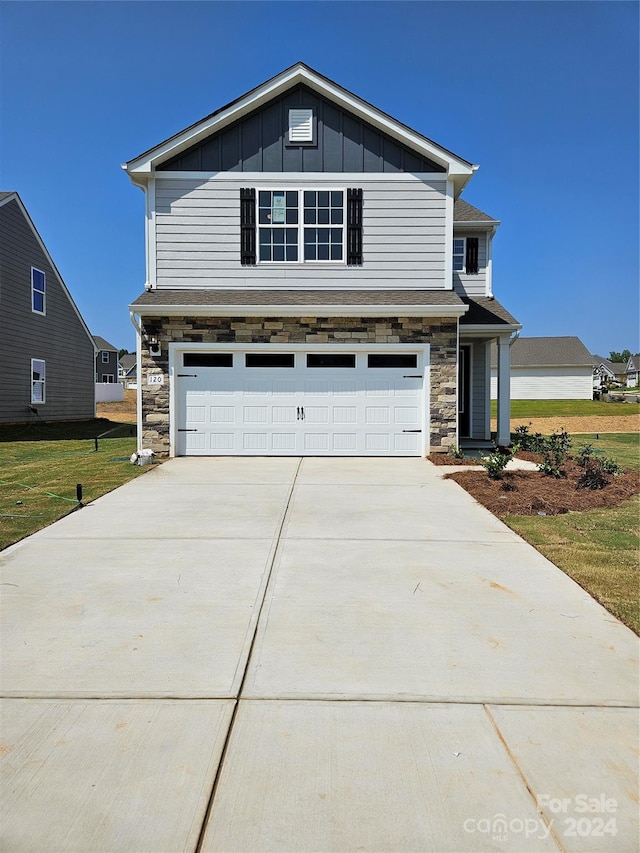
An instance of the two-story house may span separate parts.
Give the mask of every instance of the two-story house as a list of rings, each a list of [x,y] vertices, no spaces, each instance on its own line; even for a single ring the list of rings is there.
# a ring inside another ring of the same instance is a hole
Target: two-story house
[[[493,297],[491,244],[499,222],[459,198],[477,167],[403,124],[300,62],[122,166],[146,195],[146,290],[129,308],[138,333],[140,444],[170,455],[423,455],[471,440],[490,439],[490,344],[498,345],[498,443],[509,444],[509,345],[520,325]]]
[[[118,381],[119,377],[119,371],[118,350],[101,336],[94,336],[93,340],[97,349],[95,361],[95,382],[112,384]]]
[[[0,192],[0,316],[2,320],[2,333],[0,337],[0,364],[2,368],[0,402],[0,423],[28,423],[37,419],[41,421],[87,420],[95,417],[94,380],[93,374],[94,350],[92,337],[56,266],[18,193],[14,192]]]

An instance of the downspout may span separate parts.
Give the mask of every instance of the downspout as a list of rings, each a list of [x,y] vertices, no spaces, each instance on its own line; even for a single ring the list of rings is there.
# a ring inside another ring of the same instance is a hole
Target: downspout
[[[142,359],[141,355],[142,331],[140,324],[134,312],[130,310],[129,312],[130,320],[136,331],[136,380],[137,389],[136,393],[137,433],[137,451],[140,452],[142,448]]]

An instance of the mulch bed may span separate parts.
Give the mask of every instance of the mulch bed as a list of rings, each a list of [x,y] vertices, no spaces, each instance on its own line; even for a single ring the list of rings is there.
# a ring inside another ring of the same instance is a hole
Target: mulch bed
[[[491,480],[484,471],[464,471],[448,473],[445,478],[454,480],[495,515],[501,518],[508,515],[553,515],[598,508],[615,506],[640,492],[640,471],[627,471],[623,474],[609,477],[610,482],[605,488],[595,490],[577,487],[576,483],[585,470],[569,459],[564,465],[565,477],[554,478],[537,471],[517,471],[505,473],[502,480]],[[526,456],[533,462],[540,458],[532,454],[518,453],[519,458]]]
[[[435,453],[427,455],[427,458],[431,463],[437,466],[456,466],[481,465],[481,460],[476,458],[457,458],[446,453]]]

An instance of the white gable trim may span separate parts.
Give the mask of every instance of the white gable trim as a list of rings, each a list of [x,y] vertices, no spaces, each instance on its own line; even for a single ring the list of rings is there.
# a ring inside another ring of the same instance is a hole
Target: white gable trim
[[[386,134],[446,168],[449,175],[469,179],[478,168],[402,124],[346,90],[302,64],[298,63],[245,95],[225,108],[195,124],[122,166],[130,176],[150,173],[158,165],[239,119],[279,96],[295,85],[302,83],[367,122]]]
[[[99,351],[94,341],[91,333],[77,307],[70,293],[65,284],[63,279],[44,243],[18,193],[13,193],[0,201],[0,207],[12,201],[16,201],[36,240],[44,254],[54,273],[64,293],[72,307],[91,342],[95,354]]]

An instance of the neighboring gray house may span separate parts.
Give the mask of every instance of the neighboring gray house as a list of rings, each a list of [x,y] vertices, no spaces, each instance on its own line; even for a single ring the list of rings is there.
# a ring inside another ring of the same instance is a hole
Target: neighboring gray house
[[[95,361],[95,383],[113,383],[117,382],[119,377],[118,370],[118,350],[111,344],[103,338],[99,336],[92,336],[97,350]]]
[[[561,336],[559,337],[519,337],[513,344],[511,350],[511,399],[593,399],[593,358],[577,336]],[[497,371],[495,366],[497,355],[495,348],[492,354],[492,399],[497,397]]]
[[[92,419],[95,414],[94,385],[94,349],[92,337],[22,201],[17,192],[0,192],[0,315],[2,319],[2,334],[0,338],[0,363],[2,367],[2,390],[0,394],[0,422],[9,423],[29,422],[37,418],[47,421]]]
[[[490,344],[499,342],[498,442],[509,443],[509,343],[521,326],[493,297],[491,244],[499,222],[459,198],[477,168],[300,62],[122,166],[133,183],[146,193],[146,291],[129,307],[138,330],[139,437],[143,446],[172,455],[252,455],[419,456],[465,442],[490,439]]]

